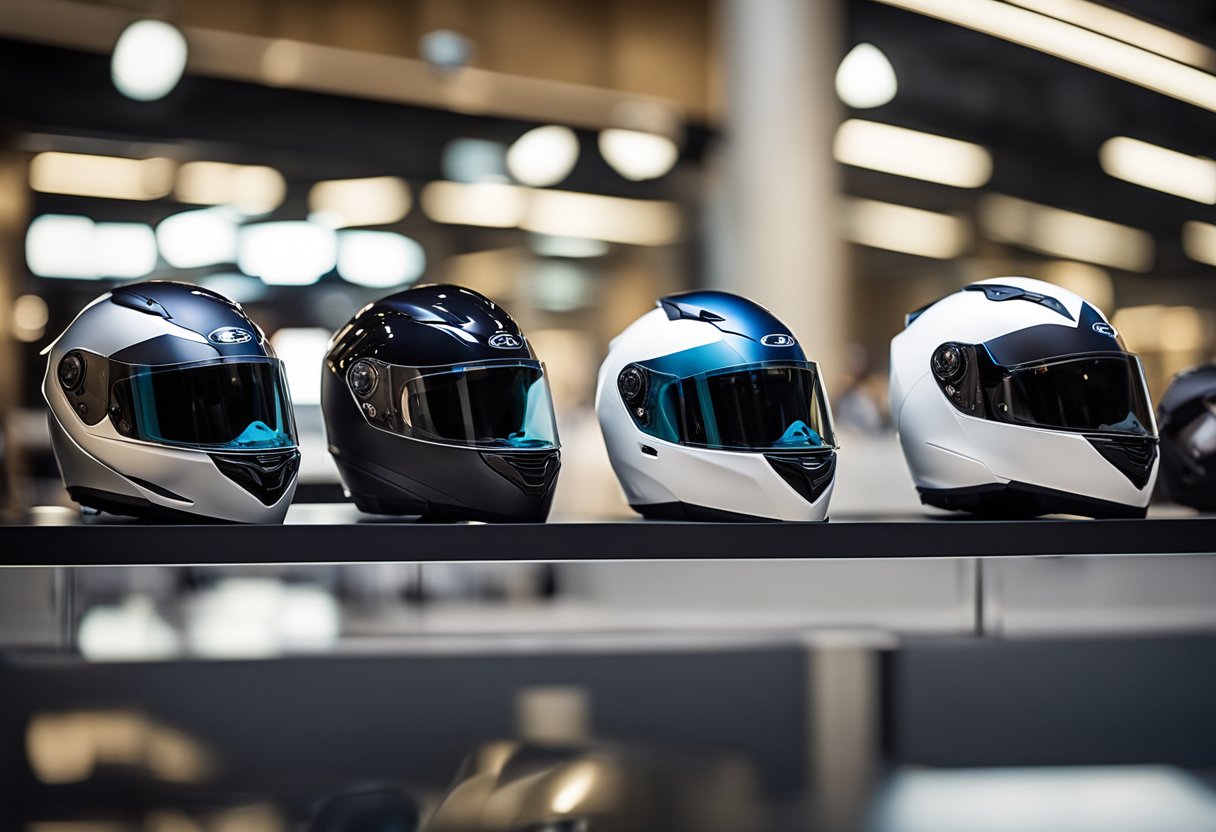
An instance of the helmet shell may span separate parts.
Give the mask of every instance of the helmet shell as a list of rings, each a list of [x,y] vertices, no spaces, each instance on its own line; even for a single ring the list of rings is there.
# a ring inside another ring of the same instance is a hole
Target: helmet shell
[[[834,484],[835,452],[830,446],[812,453],[710,448],[652,435],[640,429],[622,395],[620,380],[623,369],[635,365],[669,376],[685,378],[739,365],[808,361],[802,345],[786,325],[765,308],[745,298],[720,291],[695,291],[665,297],[613,340],[597,377],[596,411],[612,465],[630,506],[645,516],[654,518],[732,520],[824,520]]]
[[[178,282],[150,281],[120,287],[92,301],[45,351],[49,359],[41,390],[48,405],[52,447],[70,497],[84,506],[135,517],[262,523],[282,523],[295,491],[300,456],[293,435],[289,444],[257,450],[195,447],[158,442],[122,433],[110,399],[113,389],[101,370],[90,389],[70,389],[60,378],[62,363],[68,355],[82,356],[93,369],[131,365],[160,371],[208,362],[269,362],[275,356],[264,334],[239,305],[213,291]],[[277,394],[286,397],[285,386]]]
[[[329,450],[338,468],[347,493],[361,510],[376,514],[417,515],[430,520],[477,520],[503,522],[544,522],[550,510],[560,466],[560,451],[556,442],[542,448],[505,449],[430,441],[379,427],[366,418],[361,400],[351,387],[350,369],[363,360],[393,367],[428,368],[455,373],[490,362],[515,361],[540,365],[519,324],[502,308],[477,292],[459,286],[434,284],[411,288],[367,305],[334,335],[322,367],[322,406]],[[389,402],[387,407],[401,407],[400,402]]]
[[[1183,371],[1174,377],[1159,404],[1158,419],[1161,438],[1161,474],[1163,491],[1174,502],[1204,511],[1216,511],[1216,364],[1207,364]]]
[[[933,370],[934,355],[944,344],[974,346],[978,357],[1005,370],[1011,365],[1027,366],[1061,357],[1109,356],[1134,366],[1134,394],[1147,402],[1147,390],[1138,364],[1103,313],[1076,294],[1049,283],[1025,277],[999,277],[973,284],[909,315],[906,327],[892,339],[890,356],[890,404],[901,447],[923,502],[934,506],[1002,516],[1030,516],[1048,513],[1070,513],[1094,516],[1144,516],[1157,474],[1156,434],[1149,409],[1143,435],[1122,437],[1076,428],[1011,423],[986,416],[982,401],[976,412],[965,412],[953,403]]]

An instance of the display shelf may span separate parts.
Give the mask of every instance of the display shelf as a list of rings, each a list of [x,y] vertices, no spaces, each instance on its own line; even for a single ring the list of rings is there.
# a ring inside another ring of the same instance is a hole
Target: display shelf
[[[1158,517],[1142,520],[1096,520],[1052,519],[997,521],[956,518],[839,518],[823,523],[752,523],[738,524],[635,521],[532,524],[424,524],[362,515],[348,505],[295,508],[284,526],[194,525],[155,525],[113,521],[54,525],[12,525],[0,527],[0,566],[184,565],[274,563],[676,560],[780,560],[1172,554],[1216,554],[1216,516]]]

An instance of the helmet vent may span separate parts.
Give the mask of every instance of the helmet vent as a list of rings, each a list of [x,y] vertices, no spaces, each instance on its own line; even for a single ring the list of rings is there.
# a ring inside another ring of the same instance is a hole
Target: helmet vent
[[[771,466],[782,478],[791,487],[810,503],[814,503],[824,492],[833,479],[836,457],[834,452],[817,451],[812,453],[798,454],[768,454],[764,455]]]
[[[300,453],[295,449],[287,451],[247,454],[210,454],[211,458],[221,473],[255,496],[266,506],[274,505],[292,484],[299,467]]]
[[[559,468],[560,452],[554,451],[517,453],[482,453],[481,455],[486,464],[498,473],[518,486],[527,495],[541,495],[550,490],[555,482]]]
[[[1124,475],[1136,488],[1141,489],[1147,485],[1157,457],[1157,439],[1149,437],[1130,437],[1086,436],[1087,439],[1102,456]]]

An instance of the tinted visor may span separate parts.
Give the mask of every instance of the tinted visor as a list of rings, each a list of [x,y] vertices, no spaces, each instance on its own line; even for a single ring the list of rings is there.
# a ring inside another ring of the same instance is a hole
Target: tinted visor
[[[394,378],[404,377],[399,396],[403,430],[414,437],[439,442],[501,448],[553,448],[558,442],[550,395],[542,366],[537,362],[519,362],[505,365],[466,366],[455,370],[428,373],[425,367],[412,371],[408,368],[393,368]]]
[[[129,365],[112,362],[111,418],[121,434],[164,444],[227,450],[256,450],[295,447],[296,432],[281,362],[274,358],[240,358],[169,367]]]
[[[833,447],[835,443],[830,416],[815,364],[807,362],[767,362],[733,367],[679,379],[655,375],[654,383],[660,418],[654,421],[649,432],[658,435],[668,426],[679,443],[718,449],[751,450],[776,449],[801,450]]]
[[[1156,435],[1147,389],[1139,359],[1125,352],[1064,357],[1011,368],[1000,368],[999,378],[991,376],[983,383],[990,410],[999,420],[1040,427],[1099,433],[1111,433],[1147,436]]]

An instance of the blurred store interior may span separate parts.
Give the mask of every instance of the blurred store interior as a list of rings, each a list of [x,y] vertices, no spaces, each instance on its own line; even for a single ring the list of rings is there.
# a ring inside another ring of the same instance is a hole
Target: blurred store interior
[[[91,299],[125,282],[157,278],[195,282],[236,299],[266,331],[287,367],[304,456],[293,522],[328,522],[343,496],[321,427],[319,376],[327,338],[367,302],[420,281],[474,287],[512,311],[548,367],[563,443],[554,521],[629,520],[593,414],[596,372],[612,338],[665,294],[691,288],[722,288],[756,298],[787,321],[825,371],[843,447],[832,519],[922,513],[886,413],[887,348],[908,312],[980,278],[1027,274],[1070,288],[1101,307],[1143,361],[1154,398],[1178,371],[1216,356],[1216,5],[1176,0],[0,0],[0,510],[10,522],[74,523],[79,513],[60,485],[40,390],[47,346]],[[1203,697],[1216,689],[1216,563],[1207,557],[677,563],[369,564],[3,570],[0,584],[0,827],[40,832],[274,832],[303,828],[322,798],[354,785],[328,829],[412,831],[421,812],[431,827],[596,832],[601,829],[1216,830],[1216,724]],[[551,775],[553,810],[530,819],[518,794],[503,796],[516,820],[469,825],[468,790],[446,793],[463,759],[471,783],[480,765]],[[600,825],[569,810],[590,794],[616,807]],[[487,744],[507,740],[567,750],[547,756]]]

